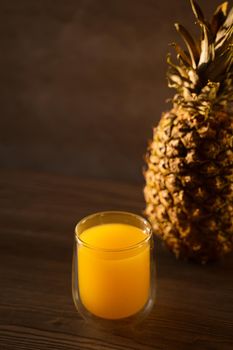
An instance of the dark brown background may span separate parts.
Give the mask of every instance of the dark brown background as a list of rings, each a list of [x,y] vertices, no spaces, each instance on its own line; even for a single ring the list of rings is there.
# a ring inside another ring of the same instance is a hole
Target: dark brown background
[[[55,0],[0,0],[0,104],[1,108],[0,129],[0,159],[2,167],[41,170],[93,177],[98,177],[133,181],[141,179],[142,157],[148,141],[152,134],[152,127],[158,120],[162,111],[168,108],[164,101],[169,95],[165,78],[166,66],[165,59],[169,43],[177,37],[173,25],[174,21],[180,21],[192,28],[193,17],[188,0]],[[200,3],[209,16],[219,1],[215,0],[201,1]]]

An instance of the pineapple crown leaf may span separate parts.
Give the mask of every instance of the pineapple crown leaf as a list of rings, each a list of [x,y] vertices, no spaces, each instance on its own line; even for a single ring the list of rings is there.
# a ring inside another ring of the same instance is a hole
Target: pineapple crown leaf
[[[168,54],[167,57],[167,62],[178,74],[179,75],[182,77],[186,78],[188,77],[187,74],[183,68],[178,65],[174,64],[171,59],[171,54]]]
[[[183,65],[187,66],[187,67],[192,65],[192,63],[189,57],[182,49],[177,43],[172,43],[172,45],[174,48],[177,54],[177,57],[181,65]]]
[[[233,16],[233,6],[226,17],[224,24],[224,27],[227,27],[232,26]]]
[[[199,55],[198,52],[195,41],[194,40],[187,30],[186,31],[185,27],[177,23],[175,23],[175,27],[178,33],[180,34],[186,45],[189,53],[193,68],[196,68],[196,60],[197,60]]]
[[[177,93],[174,97],[180,96],[179,101],[201,93],[202,89],[210,82],[217,83],[221,86],[218,89],[219,96],[221,93],[223,98],[231,100],[233,91],[230,87],[233,77],[233,7],[227,14],[228,4],[226,1],[217,7],[210,22],[207,21],[201,9],[195,0],[190,0],[191,5],[193,12],[201,30],[201,38],[198,42],[191,35],[185,27],[175,22],[175,28],[182,38],[187,48],[187,51],[183,50],[177,43],[172,44],[176,52],[178,64],[173,63],[169,54],[167,61],[169,65],[168,76],[169,86],[177,89]]]
[[[206,21],[203,13],[201,9],[198,4],[194,0],[190,0],[191,6],[194,14],[197,20],[201,23],[206,24]]]
[[[203,70],[203,66],[205,68],[209,61],[214,59],[214,50],[213,41],[211,37],[211,34],[208,28],[205,24],[201,24],[202,35],[201,44],[201,52],[198,65],[199,70]]]
[[[227,13],[228,3],[229,2],[225,2],[218,6],[212,18],[211,23],[211,29],[214,36],[215,38],[219,29],[223,24],[225,21]]]
[[[232,41],[233,19],[233,7],[226,17],[225,20],[222,25],[219,29],[216,35],[216,39],[215,40],[216,44],[216,48],[220,47],[224,41],[228,40],[230,38],[231,42]]]

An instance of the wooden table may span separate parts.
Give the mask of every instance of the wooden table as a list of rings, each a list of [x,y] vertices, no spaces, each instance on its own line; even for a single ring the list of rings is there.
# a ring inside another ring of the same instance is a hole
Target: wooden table
[[[157,252],[158,290],[156,306],[148,319],[138,328],[130,331],[106,332],[93,329],[84,322],[74,308],[71,295],[71,265],[74,224],[84,216],[93,212],[113,209],[127,210],[140,213],[143,207],[143,199],[140,186],[115,182],[91,180],[43,174],[11,172],[1,171],[0,176],[0,203],[1,207],[0,222],[0,349],[75,350],[116,350],[183,349],[214,350],[233,349],[233,256],[229,256],[222,262],[205,266],[199,266],[191,263],[176,261],[171,254],[158,245]]]

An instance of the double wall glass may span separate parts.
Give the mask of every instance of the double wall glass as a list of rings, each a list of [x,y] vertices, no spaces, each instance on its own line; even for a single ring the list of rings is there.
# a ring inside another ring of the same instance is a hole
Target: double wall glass
[[[145,318],[152,309],[155,299],[155,257],[153,237],[151,227],[148,221],[137,215],[125,212],[101,212],[89,216],[81,220],[76,226],[75,231],[72,273],[72,284],[73,300],[78,311],[88,322],[98,326],[108,327],[112,328],[126,325],[135,324]],[[132,237],[133,241],[128,242],[128,237]],[[113,238],[111,233],[117,231]]]

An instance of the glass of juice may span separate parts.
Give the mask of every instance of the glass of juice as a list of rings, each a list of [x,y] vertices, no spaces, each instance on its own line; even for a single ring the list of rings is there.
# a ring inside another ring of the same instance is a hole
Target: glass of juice
[[[84,218],[77,225],[75,229],[75,234],[72,273],[72,287],[73,299],[76,307],[80,314],[90,323],[94,325],[113,328],[120,326],[136,324],[147,316],[153,306],[155,298],[155,259],[152,229],[148,221],[142,217],[131,213],[114,211],[107,211],[94,214]]]

